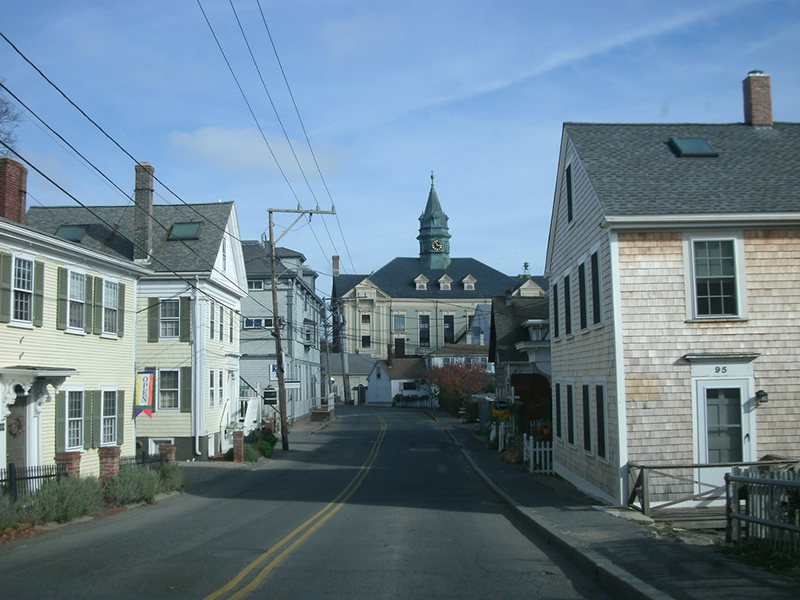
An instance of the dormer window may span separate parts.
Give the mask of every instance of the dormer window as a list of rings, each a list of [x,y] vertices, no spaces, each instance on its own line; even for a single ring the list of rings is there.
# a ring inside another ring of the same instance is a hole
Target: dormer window
[[[451,291],[452,278],[446,275],[445,275],[438,280],[440,290],[445,291]]]
[[[469,275],[462,279],[462,284],[465,291],[472,291],[476,290],[475,285],[477,281],[473,276]]]
[[[198,239],[199,230],[202,222],[190,222],[188,223],[176,223],[172,225],[168,237],[169,240],[193,240]]]
[[[418,291],[426,291],[427,289],[428,278],[423,275],[419,275],[415,280],[415,289]]]

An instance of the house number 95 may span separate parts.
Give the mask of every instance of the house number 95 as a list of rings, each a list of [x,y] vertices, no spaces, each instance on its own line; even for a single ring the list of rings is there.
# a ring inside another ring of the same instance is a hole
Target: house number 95
[[[725,366],[716,366],[714,372],[717,374],[723,374],[727,373],[727,367]]]

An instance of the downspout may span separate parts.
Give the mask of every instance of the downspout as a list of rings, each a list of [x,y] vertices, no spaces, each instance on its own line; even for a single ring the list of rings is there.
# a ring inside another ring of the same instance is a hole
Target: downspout
[[[192,315],[192,334],[190,345],[192,360],[191,359],[193,384],[192,389],[192,420],[194,439],[194,456],[201,456],[200,441],[201,426],[205,416],[200,414],[203,404],[200,400],[200,395],[204,379],[201,367],[204,362],[205,348],[205,319],[202,320],[202,330],[200,326],[200,308],[198,291],[199,285],[199,276],[196,275],[193,290]]]

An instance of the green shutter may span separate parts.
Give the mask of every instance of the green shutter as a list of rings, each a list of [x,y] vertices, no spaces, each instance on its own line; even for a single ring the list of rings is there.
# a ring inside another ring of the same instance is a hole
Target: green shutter
[[[180,297],[180,342],[191,342],[191,299],[188,297]]]
[[[91,335],[93,328],[93,319],[92,321],[93,309],[94,287],[93,283],[95,278],[86,274],[85,279],[84,317],[84,332]]]
[[[185,413],[191,412],[192,408],[192,367],[180,367],[180,383],[179,400],[180,412]]]
[[[57,277],[57,329],[66,331],[68,322],[68,270],[63,267],[59,267]]]
[[[102,405],[100,398],[100,390],[84,391],[83,419],[84,425],[84,449],[97,448],[100,444],[100,436]]]
[[[148,342],[158,342],[159,338],[160,314],[160,300],[157,298],[148,298]]]
[[[104,280],[100,277],[94,277],[94,310],[93,333],[100,336],[103,332],[103,325],[104,313],[103,309],[104,299]]]
[[[128,421],[124,410],[125,406],[125,394],[124,390],[117,390],[117,435],[116,444],[121,446],[124,442],[125,437],[124,432],[125,426]]]
[[[125,298],[126,286],[122,283],[118,283],[118,295],[117,318],[117,337],[124,337],[125,304]]]
[[[43,263],[39,261],[34,261],[34,283],[33,306],[33,325],[36,327],[43,327],[44,286],[44,272],[45,268]]]
[[[56,441],[55,445],[56,452],[64,452],[66,448],[66,394],[63,390],[56,393]]]
[[[11,319],[12,282],[12,272],[13,258],[11,254],[4,252],[0,254],[0,322],[8,323]]]

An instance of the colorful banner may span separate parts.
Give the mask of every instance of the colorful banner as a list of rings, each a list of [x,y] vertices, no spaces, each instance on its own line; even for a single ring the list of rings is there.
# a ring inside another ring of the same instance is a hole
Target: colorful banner
[[[135,394],[134,419],[143,413],[152,419],[152,413],[154,406],[154,397],[155,375],[154,371],[137,372]]]

